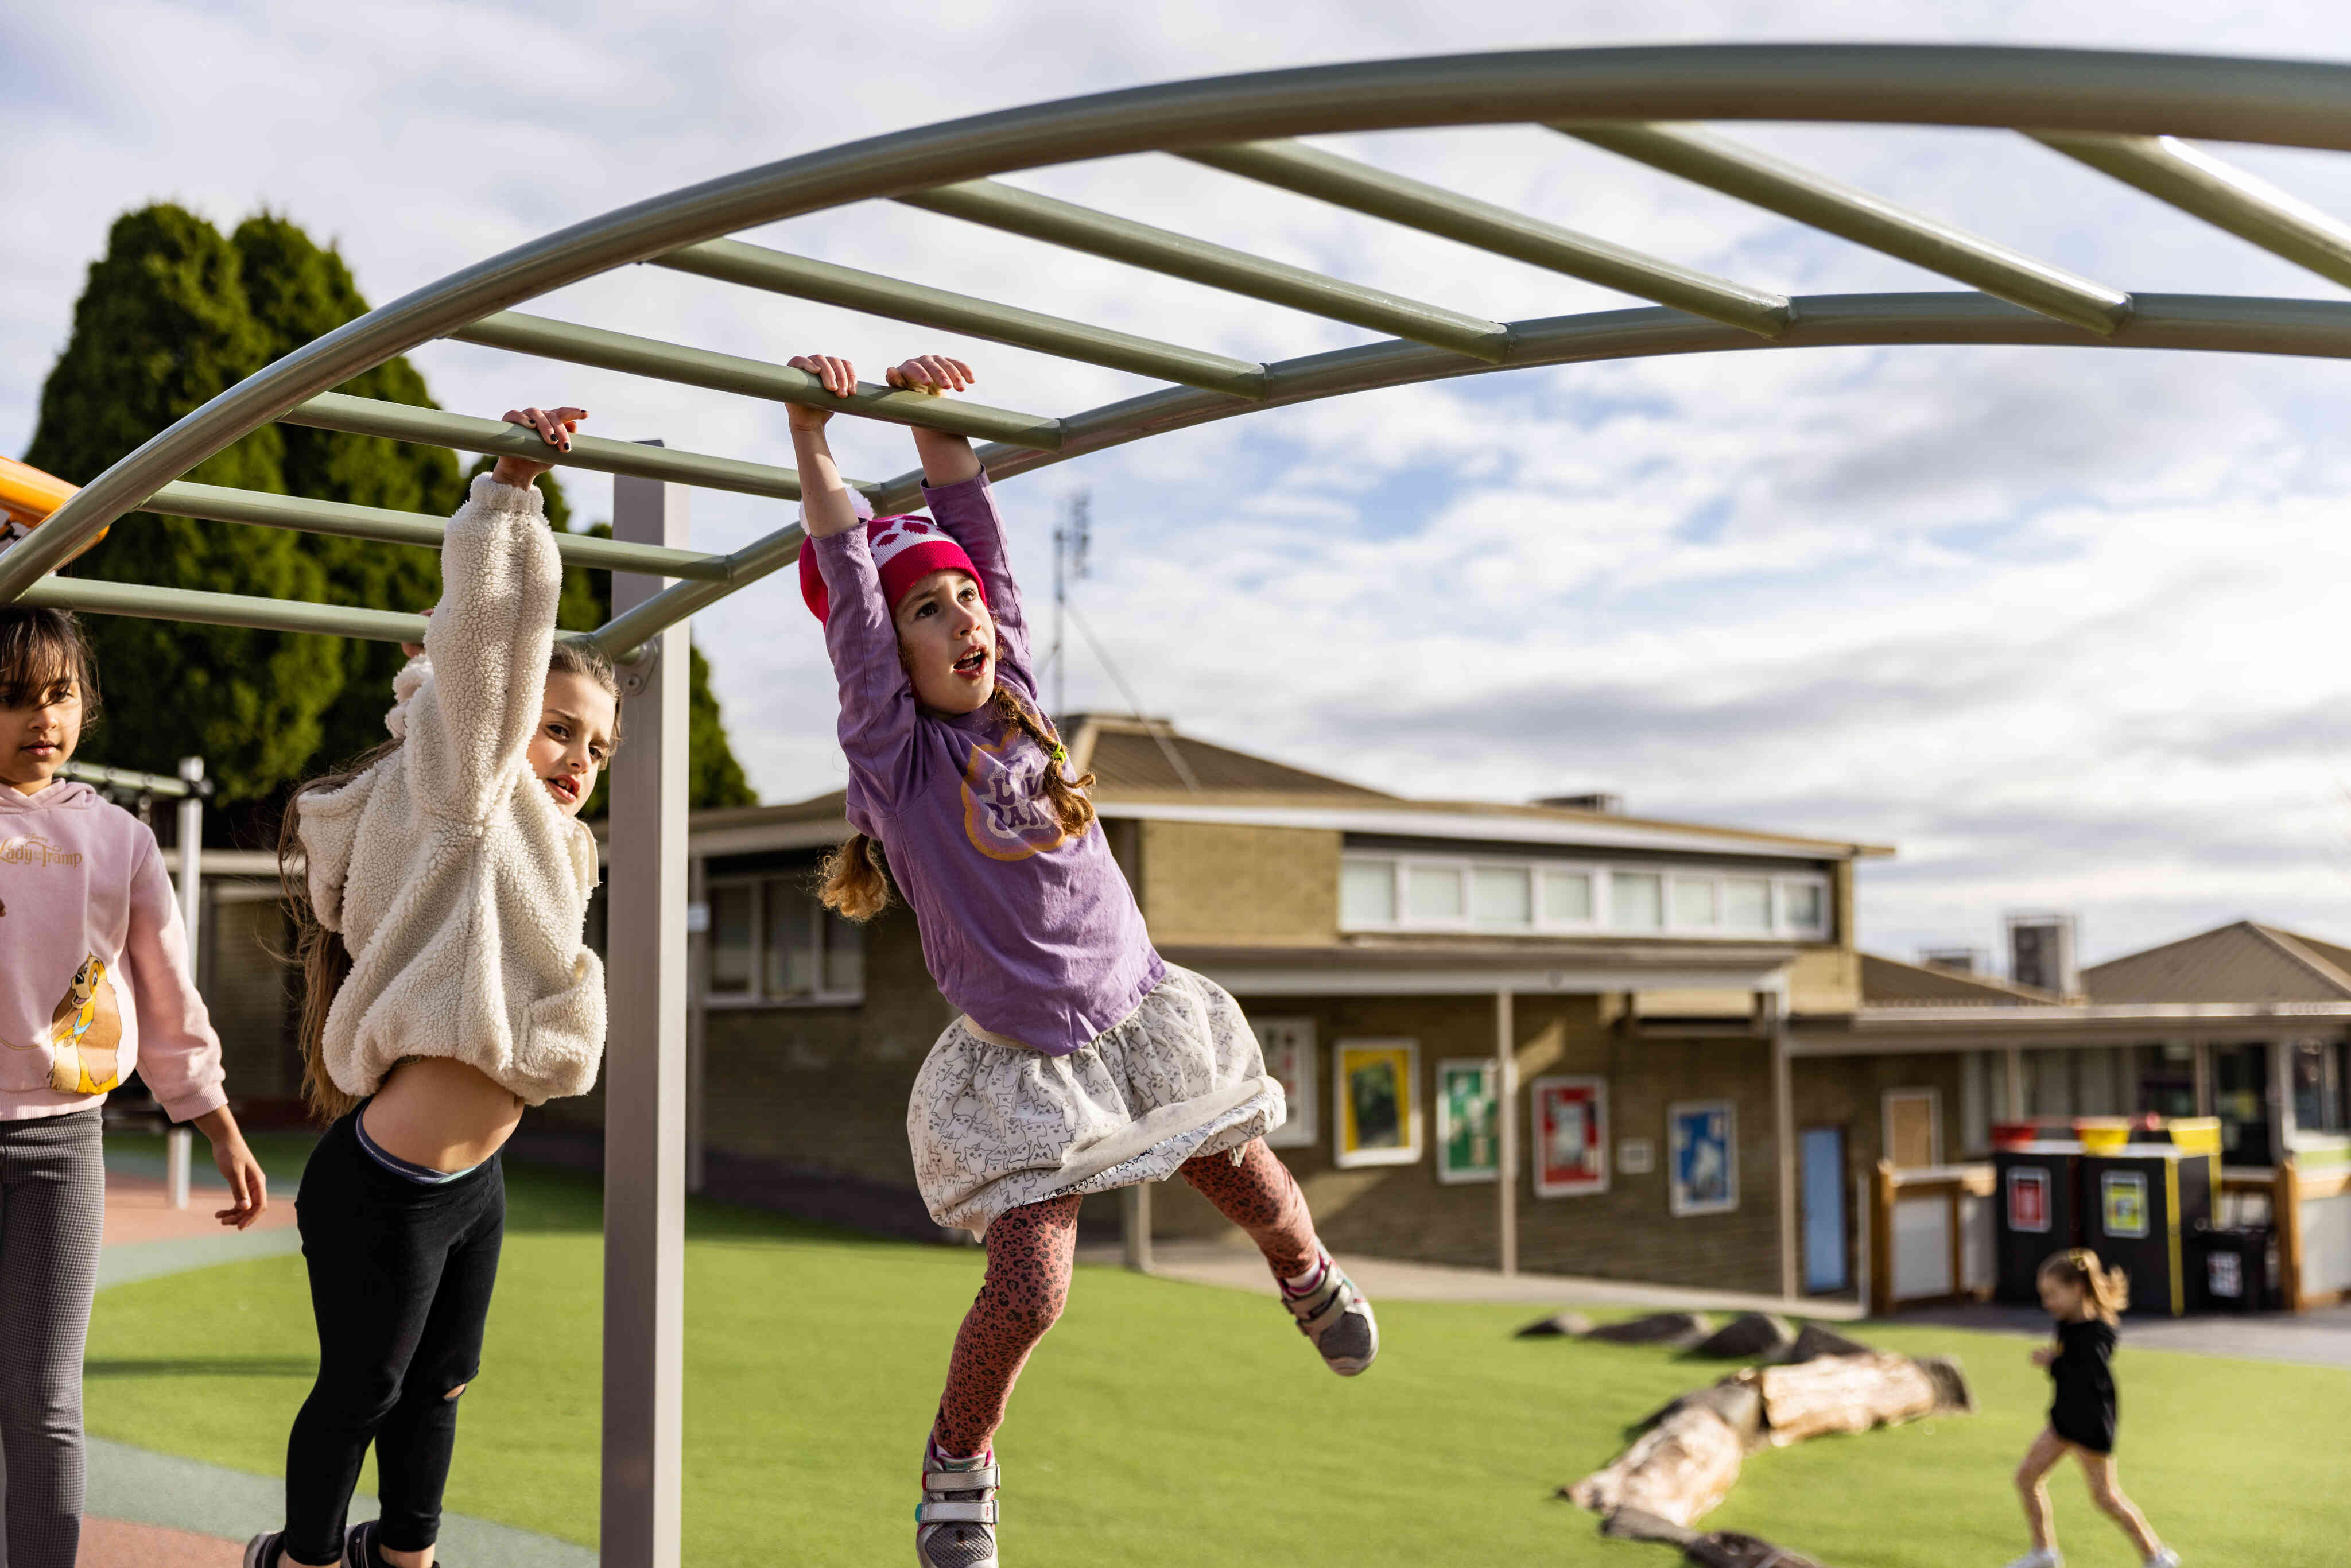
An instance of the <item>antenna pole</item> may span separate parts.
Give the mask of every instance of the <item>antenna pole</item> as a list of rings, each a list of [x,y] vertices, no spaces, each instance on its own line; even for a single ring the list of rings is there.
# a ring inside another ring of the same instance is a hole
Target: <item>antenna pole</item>
[[[1067,715],[1065,641],[1069,612],[1068,591],[1070,582],[1088,576],[1090,546],[1090,491],[1080,490],[1071,499],[1067,520],[1053,530],[1055,626],[1051,662],[1054,674],[1053,721],[1058,725]]]

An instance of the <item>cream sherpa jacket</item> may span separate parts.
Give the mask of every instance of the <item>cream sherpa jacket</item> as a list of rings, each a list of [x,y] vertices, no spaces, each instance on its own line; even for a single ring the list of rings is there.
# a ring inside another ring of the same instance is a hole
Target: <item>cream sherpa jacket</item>
[[[483,475],[448,526],[443,555],[443,595],[426,631],[425,653],[401,672],[387,725],[402,745],[346,785],[300,798],[300,827],[310,896],[320,922],[341,935],[353,966],[332,1002],[324,1034],[324,1061],[335,1084],[355,1096],[372,1093],[402,1057],[450,1057],[470,1063],[530,1103],[588,1091],[595,1079],[606,1031],[603,968],[582,941],[587,904],[599,873],[591,831],[559,810],[528,768],[525,752],[540,716],[560,585],[560,565],[537,486],[506,486]]]

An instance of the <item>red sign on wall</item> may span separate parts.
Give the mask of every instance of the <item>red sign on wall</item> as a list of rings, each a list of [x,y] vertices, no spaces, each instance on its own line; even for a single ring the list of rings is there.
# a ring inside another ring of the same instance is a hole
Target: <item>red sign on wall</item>
[[[2050,1175],[2046,1169],[2013,1166],[2006,1174],[2007,1218],[2010,1230],[2026,1232],[2046,1232],[2051,1229],[2050,1197]]]

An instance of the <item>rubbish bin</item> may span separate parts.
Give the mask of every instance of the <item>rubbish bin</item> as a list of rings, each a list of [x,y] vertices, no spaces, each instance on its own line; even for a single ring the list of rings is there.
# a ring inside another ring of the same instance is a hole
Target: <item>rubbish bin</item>
[[[1995,1298],[2014,1304],[2038,1304],[2038,1271],[2051,1255],[2079,1244],[2081,1145],[2071,1140],[2036,1139],[1994,1148],[1993,1160],[1998,1185],[1995,1216]]]
[[[2081,1245],[2095,1250],[2104,1261],[2127,1272],[2132,1311],[2174,1317],[2188,1312],[2190,1299],[2185,1240],[2199,1223],[2210,1223],[2213,1207],[2213,1159],[2174,1144],[2132,1143],[2105,1155],[2087,1155],[2081,1161]]]
[[[2273,1234],[2270,1227],[2199,1225],[2190,1232],[2190,1252],[2195,1270],[2190,1283],[2190,1300],[2200,1311],[2250,1312],[2264,1310],[2269,1302],[2269,1255]]]

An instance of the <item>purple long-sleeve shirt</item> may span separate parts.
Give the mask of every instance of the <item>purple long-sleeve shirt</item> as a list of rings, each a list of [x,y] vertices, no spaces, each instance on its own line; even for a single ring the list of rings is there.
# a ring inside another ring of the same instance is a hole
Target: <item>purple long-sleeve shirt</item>
[[[1062,829],[1040,784],[1050,758],[987,707],[956,717],[924,713],[900,661],[897,637],[862,528],[810,541],[831,599],[825,634],[841,690],[840,740],[850,765],[846,813],[852,827],[883,843],[891,873],[917,915],[927,968],[945,997],[983,1028],[1050,1055],[1069,1055],[1126,1018],[1165,975],[1134,896],[1096,824],[1073,838]],[[972,559],[998,631],[998,681],[1037,707],[1027,623],[1007,560],[1000,518],[985,476],[924,492],[935,520]]]

